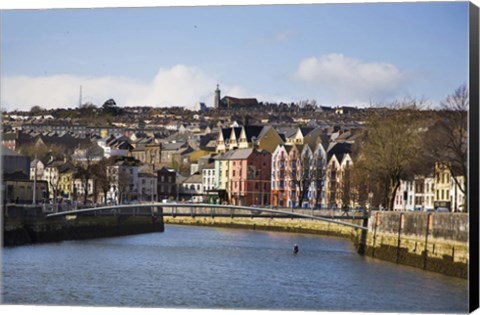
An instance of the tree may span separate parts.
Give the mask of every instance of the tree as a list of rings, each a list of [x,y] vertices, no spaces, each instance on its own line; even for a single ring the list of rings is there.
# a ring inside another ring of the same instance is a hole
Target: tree
[[[42,107],[38,105],[33,105],[35,106],[32,106],[30,110],[30,114],[31,116],[35,116],[39,115],[46,110]]]
[[[338,185],[339,191],[340,189],[339,194],[341,198],[342,204],[342,208],[349,206],[352,200],[353,193],[352,192],[353,184],[352,186],[351,173],[350,166],[347,165],[343,171],[342,172],[341,181],[339,187]]]
[[[101,191],[103,194],[103,203],[106,204],[107,202],[107,194],[110,189],[112,185],[112,181],[110,177],[107,172],[107,166],[109,165],[108,160],[103,159],[92,166],[94,181],[94,189],[95,201],[97,198],[98,191]]]
[[[414,101],[398,104],[396,109],[390,110],[382,113],[374,112],[366,119],[364,131],[360,141],[358,158],[361,162],[356,166],[362,168],[359,170],[369,174],[370,180],[376,181],[381,183],[383,192],[379,192],[382,196],[383,203],[388,209],[392,210],[395,196],[401,180],[411,174],[414,166],[417,162],[419,152],[422,151],[421,141],[424,121],[418,109],[418,104]]]
[[[110,114],[114,116],[122,115],[123,114],[123,110],[121,108],[117,106],[115,101],[112,99],[108,99],[102,106],[102,110],[106,113]]]
[[[318,151],[313,152],[308,145],[305,145],[299,157],[294,159],[294,161],[290,161],[288,166],[286,169],[287,178],[290,178],[292,190],[299,192],[297,197],[298,203],[297,207],[300,208],[307,195],[308,192],[315,193],[309,199],[314,201],[316,207],[322,194],[325,176],[325,161],[322,155]]]
[[[53,144],[49,146],[36,144],[32,144],[23,146],[19,149],[20,153],[28,156],[32,160],[36,158],[44,162],[51,160],[59,160],[65,158],[65,150],[61,146]]]
[[[467,87],[464,84],[456,89],[453,93],[447,96],[445,100],[441,103],[442,108],[437,113],[436,122],[430,129],[429,137],[426,140],[426,147],[431,159],[444,164],[449,170],[452,178],[465,196],[467,196],[468,184],[468,125],[469,93]],[[465,211],[467,211],[467,198],[465,198]],[[463,178],[463,182],[458,181],[458,177]]]
[[[99,147],[93,144],[87,144],[82,148],[78,150],[76,156],[77,160],[76,167],[77,170],[73,177],[80,179],[83,187],[84,187],[84,194],[83,203],[85,204],[87,203],[88,193],[89,193],[88,186],[91,180],[94,179],[93,173],[94,165],[94,160],[97,154],[97,151]],[[93,185],[92,188],[93,189],[95,185]]]
[[[312,172],[312,180],[314,181],[315,193],[314,204],[316,208],[319,204],[319,200],[321,200],[323,191],[324,189],[326,173],[326,159],[319,153],[314,155],[314,163],[315,165]]]

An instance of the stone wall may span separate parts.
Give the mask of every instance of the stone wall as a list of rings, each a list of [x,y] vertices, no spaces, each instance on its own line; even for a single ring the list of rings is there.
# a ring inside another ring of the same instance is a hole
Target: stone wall
[[[69,240],[88,239],[94,238],[109,237],[164,231],[163,217],[160,215],[155,217],[149,216],[118,215],[116,216],[92,216],[64,217],[51,218],[39,217],[24,217],[18,218],[10,217],[4,218],[3,233],[3,246],[12,246]]]
[[[468,215],[456,213],[422,213],[400,212],[374,212],[369,220],[367,237],[366,238],[365,255],[397,263],[411,266],[462,278],[467,278],[468,272],[469,251],[468,244]]]

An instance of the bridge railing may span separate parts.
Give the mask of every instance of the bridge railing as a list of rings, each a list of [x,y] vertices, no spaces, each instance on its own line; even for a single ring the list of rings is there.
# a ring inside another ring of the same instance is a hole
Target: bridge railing
[[[124,205],[106,206],[48,214],[47,217],[70,215],[155,215],[156,210],[158,214],[176,216],[213,216],[247,217],[292,218],[299,218],[319,220],[348,226],[360,229],[364,229],[364,227],[350,222],[346,222],[341,220],[362,219],[367,217],[334,216],[330,212],[330,216],[314,215],[300,212],[295,209],[277,209],[226,205],[204,204],[163,203],[148,203],[146,204]]]

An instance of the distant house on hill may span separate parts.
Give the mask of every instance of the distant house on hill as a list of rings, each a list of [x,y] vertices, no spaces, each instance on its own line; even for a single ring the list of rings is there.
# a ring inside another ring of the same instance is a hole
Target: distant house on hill
[[[242,108],[254,108],[258,106],[258,102],[256,98],[238,98],[227,96],[226,96],[221,99],[220,103],[220,107],[223,108],[235,109]]]
[[[226,97],[221,98],[221,92],[218,84],[216,91],[215,89],[214,104],[215,108],[237,109],[244,108],[254,108],[260,106],[256,98],[237,98],[229,96],[224,96]]]

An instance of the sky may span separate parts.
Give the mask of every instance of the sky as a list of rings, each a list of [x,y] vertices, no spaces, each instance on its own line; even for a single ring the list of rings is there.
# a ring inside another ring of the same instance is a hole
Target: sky
[[[47,108],[76,108],[81,103],[91,102],[99,106],[112,97],[119,106],[181,106],[192,109],[198,101],[213,107],[214,91],[218,83],[223,96],[258,99],[263,102],[297,102],[311,99],[324,106],[359,106],[384,105],[396,100],[415,99],[426,101],[427,106],[435,107],[459,86],[468,83],[468,2],[405,2],[401,3],[332,3],[261,5],[117,8],[5,9],[0,11],[1,52],[0,67],[0,107],[9,110],[29,110],[34,104]]]

